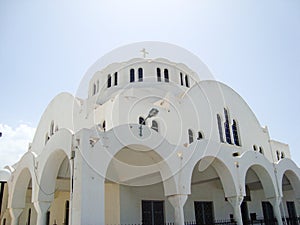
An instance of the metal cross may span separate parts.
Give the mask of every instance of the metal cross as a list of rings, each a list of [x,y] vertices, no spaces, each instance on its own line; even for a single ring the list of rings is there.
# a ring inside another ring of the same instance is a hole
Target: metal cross
[[[146,55],[150,53],[149,52],[148,53],[144,47],[140,52],[143,54],[143,58],[146,58]]]

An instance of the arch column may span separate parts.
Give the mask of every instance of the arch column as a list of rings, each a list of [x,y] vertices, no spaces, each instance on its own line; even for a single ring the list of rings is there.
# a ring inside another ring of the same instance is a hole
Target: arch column
[[[47,216],[47,212],[51,204],[51,202],[39,201],[38,202],[34,202],[34,206],[36,210],[37,214],[37,223],[35,224],[40,225],[46,225]]]
[[[278,197],[269,198],[268,200],[271,204],[273,206],[273,210],[275,215],[276,220],[277,218],[278,225],[283,225],[282,220],[282,218],[280,210],[281,197],[277,196]]]
[[[237,225],[243,225],[241,210],[241,208],[240,207],[244,197],[242,196],[232,196],[234,197],[229,197],[227,198],[229,203],[230,203],[233,208],[234,216],[235,221],[236,219]]]
[[[168,196],[168,201],[170,202],[174,209],[175,217],[175,225],[184,225],[184,214],[183,207],[188,197],[188,195],[186,194],[175,194],[177,195]]]
[[[19,218],[24,209],[22,208],[10,208],[9,210],[11,218],[11,225],[18,225],[19,221]]]
[[[73,191],[71,194],[71,201],[70,224],[74,225],[91,224],[105,224],[105,197],[104,199],[105,191],[105,178],[91,167],[86,159],[77,150],[74,160],[74,171],[72,180],[73,184]]]

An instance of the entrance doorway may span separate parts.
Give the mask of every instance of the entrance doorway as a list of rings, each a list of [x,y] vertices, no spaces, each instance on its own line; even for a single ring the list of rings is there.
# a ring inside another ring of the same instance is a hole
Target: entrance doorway
[[[208,225],[213,224],[214,220],[213,209],[213,202],[209,202],[195,201],[194,204],[195,211],[196,225]]]
[[[164,201],[159,201],[143,200],[142,203],[142,224],[145,225],[164,225]]]

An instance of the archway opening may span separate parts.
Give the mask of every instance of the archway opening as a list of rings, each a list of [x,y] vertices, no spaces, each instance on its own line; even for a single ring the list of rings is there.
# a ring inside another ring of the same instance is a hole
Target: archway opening
[[[184,207],[185,220],[188,222],[192,221],[193,224],[204,224],[229,223],[234,222],[233,209],[226,196],[235,196],[235,185],[232,177],[226,165],[216,158],[209,157],[205,157],[198,162],[193,169],[191,181],[191,192]]]
[[[163,159],[155,150],[139,145],[131,145],[120,149],[110,162],[107,170],[105,184],[105,222],[107,225],[116,224],[146,224],[150,225],[159,224],[164,224],[174,216],[171,204],[168,201],[164,193],[164,186],[161,174],[161,170],[163,166]]]
[[[283,197],[282,195],[282,199],[281,208],[283,215],[281,216],[285,217],[285,221],[289,224],[298,224],[298,216],[300,211],[300,207],[299,203],[294,200],[299,199],[300,195],[299,190],[300,186],[300,182],[298,177],[297,176],[293,171],[289,170],[287,170],[283,175],[281,184]]]

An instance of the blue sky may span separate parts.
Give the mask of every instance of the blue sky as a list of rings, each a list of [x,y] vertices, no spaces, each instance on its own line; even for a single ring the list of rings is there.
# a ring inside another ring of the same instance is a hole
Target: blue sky
[[[99,58],[116,47],[135,42],[151,40],[167,42],[178,45],[194,53],[209,67],[215,78],[229,85],[243,97],[256,114],[262,126],[267,125],[272,138],[289,144],[293,159],[300,165],[300,116],[299,92],[300,84],[300,0],[230,0],[226,1],[208,0],[99,0],[43,0],[1,0],[0,5],[0,58],[1,92],[0,129],[12,131],[11,135],[4,135],[0,140],[0,167],[17,159],[28,147],[24,143],[31,137],[45,108],[54,96],[63,91],[75,93],[81,79],[89,67]],[[21,140],[21,144],[15,146],[11,144]]]

